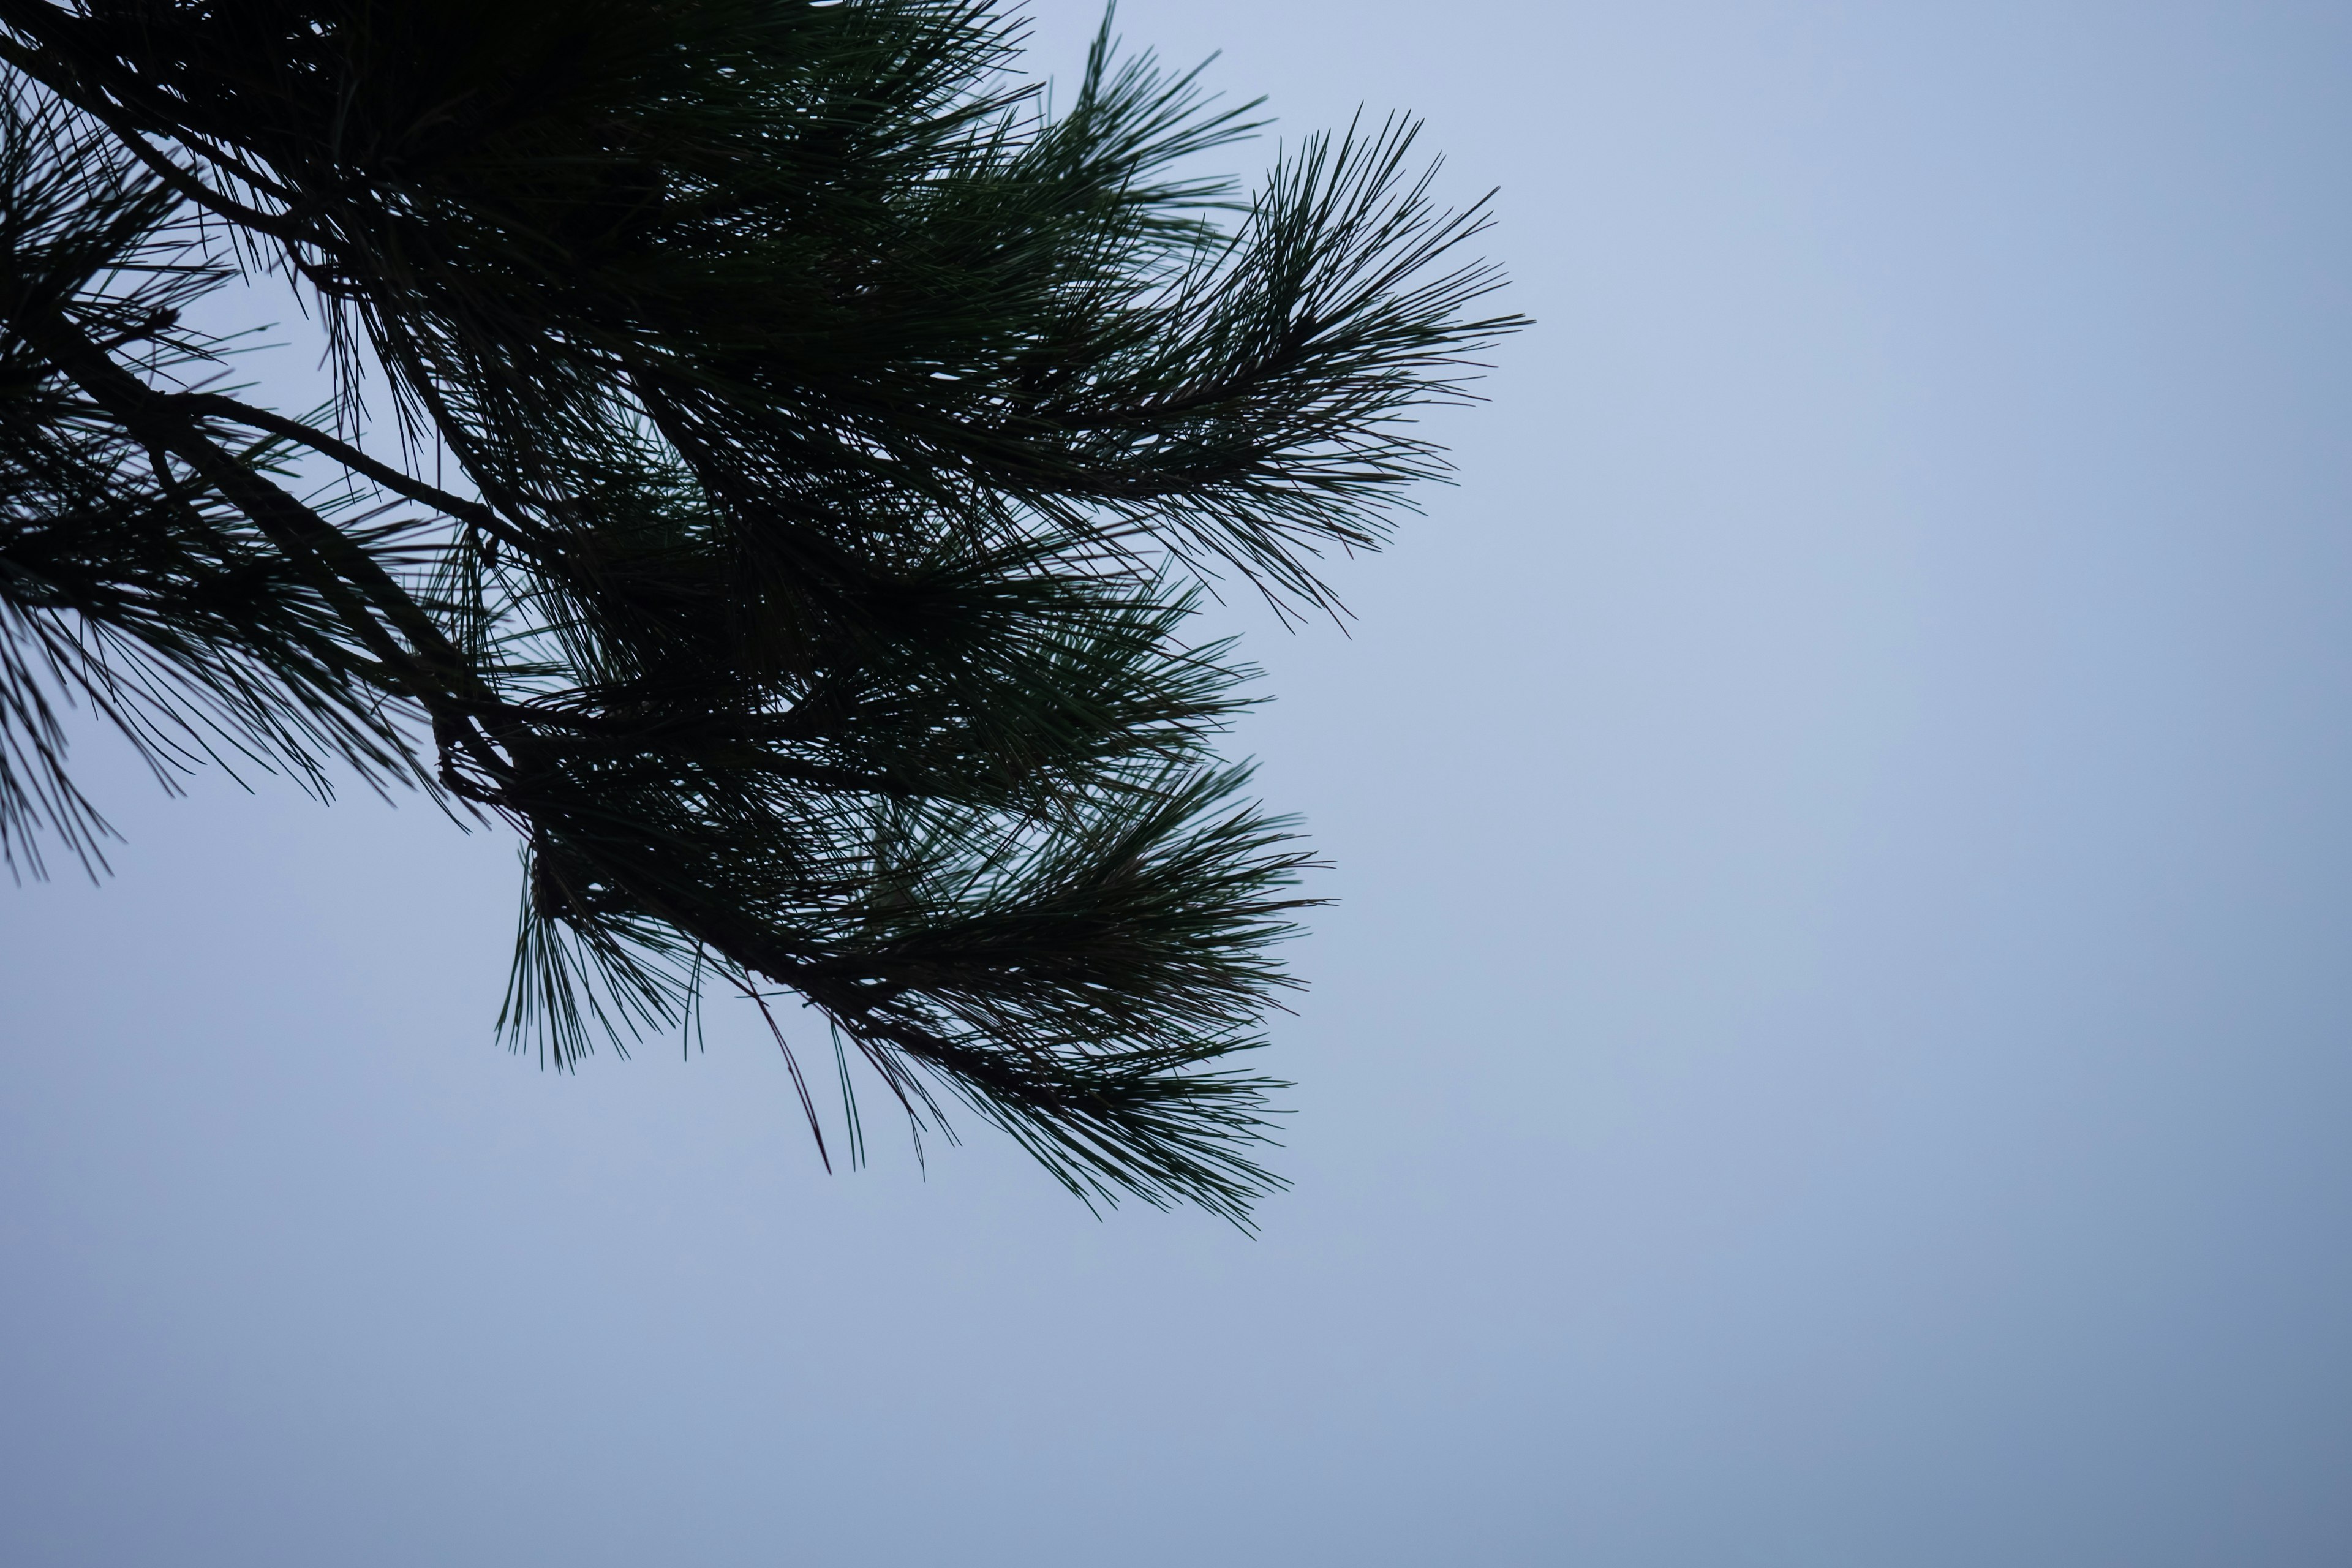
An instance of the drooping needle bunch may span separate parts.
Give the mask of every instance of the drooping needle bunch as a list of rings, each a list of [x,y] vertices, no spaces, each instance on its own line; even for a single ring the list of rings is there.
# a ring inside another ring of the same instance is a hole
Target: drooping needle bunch
[[[1444,468],[1409,416],[1460,395],[1469,357],[1517,320],[1470,315],[1496,277],[1454,252],[1483,218],[1435,208],[1403,121],[1305,142],[1250,193],[1192,171],[1253,124],[1102,37],[1062,105],[1012,77],[1021,33],[989,0],[0,0],[0,848],[38,874],[43,835],[95,866],[108,827],[66,772],[65,705],[93,710],[164,773],[198,762],[418,786],[520,834],[528,875],[505,1028],[565,1066],[602,1037],[681,1028],[711,986],[805,1002],[823,1021],[859,1156],[853,1081],[878,1082],[920,1132],[957,1100],[1012,1134],[1080,1196],[1193,1202],[1239,1219],[1272,1179],[1252,1158],[1270,1081],[1234,1068],[1286,978],[1266,950],[1290,930],[1306,850],[1211,751],[1247,670],[1185,631],[1205,581],[1237,576],[1290,608],[1328,607],[1318,558],[1377,543],[1406,486]],[[231,341],[195,329],[189,307],[244,274],[282,273],[330,329],[342,395],[300,419],[222,389]],[[358,387],[376,374],[392,419],[365,447]]]

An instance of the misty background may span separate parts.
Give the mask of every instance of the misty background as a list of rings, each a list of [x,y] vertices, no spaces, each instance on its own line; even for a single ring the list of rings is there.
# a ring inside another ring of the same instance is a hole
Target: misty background
[[[173,801],[87,728],[82,778],[126,836],[112,879],[0,889],[0,1559],[13,1564],[1284,1564],[1570,1563],[1602,1568],[2340,1565],[2352,1546],[2352,9],[2328,5],[1124,3],[1120,32],[1280,116],[1234,168],[1366,107],[1423,114],[1455,201],[1502,186],[1487,250],[1538,326],[1503,346],[1483,409],[1436,418],[1463,470],[1386,552],[1334,573],[1357,620],[1287,633],[1246,602],[1226,611],[1276,698],[1233,742],[1334,861],[1266,1066],[1298,1081],[1258,1240],[1195,1214],[1088,1213],[976,1121],[922,1173],[873,1106],[874,1169],[827,1177],[757,1015],[714,998],[704,1055],[657,1039],[562,1078],[493,1044],[519,889],[513,844],[432,809],[198,777]],[[1097,11],[1041,4],[1030,69],[1072,78]],[[302,347],[267,373],[307,386]]]

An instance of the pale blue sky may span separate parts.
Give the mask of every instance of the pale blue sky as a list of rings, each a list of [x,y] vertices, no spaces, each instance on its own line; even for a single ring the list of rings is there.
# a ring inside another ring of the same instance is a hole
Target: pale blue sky
[[[1088,1215],[996,1141],[825,1177],[772,1046],[720,1008],[703,1058],[656,1048],[559,1079],[492,1046],[516,890],[510,846],[459,835],[428,808],[196,785],[173,802],[91,746],[92,780],[131,838],[112,883],[0,889],[0,1562],[34,1565],[1022,1564],[1024,1568],[1575,1563],[1580,1568],[2335,1568],[2352,1551],[2352,11],[2321,5],[1125,4],[1122,31],[1273,105],[1287,135],[1395,106],[1425,114],[1457,195],[1503,186],[1491,249],[1539,326],[1506,348],[1485,409],[1441,422],[1465,471],[1388,553],[1339,572],[1358,622],[1290,636],[1237,611],[1277,700],[1241,738],[1337,864],[1271,1065],[1299,1080],[1280,1197],[1254,1242],[1199,1215]],[[1094,11],[1042,6],[1037,68],[1073,71]]]

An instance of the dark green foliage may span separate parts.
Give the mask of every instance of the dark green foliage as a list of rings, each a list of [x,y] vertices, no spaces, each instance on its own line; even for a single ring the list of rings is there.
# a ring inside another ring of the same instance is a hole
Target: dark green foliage
[[[1272,1178],[1250,1159],[1269,1081],[1232,1069],[1285,977],[1265,950],[1288,931],[1304,852],[1209,750],[1247,671],[1182,633],[1206,578],[1233,571],[1286,606],[1328,607],[1316,557],[1376,543],[1403,485],[1443,469],[1409,412],[1457,395],[1465,355],[1517,321],[1465,319],[1493,274],[1449,258],[1479,218],[1433,210],[1402,123],[1307,142],[1250,197],[1181,172],[1251,125],[1102,39],[1058,114],[1009,78],[1018,31],[984,3],[357,0],[340,5],[0,0],[0,59],[11,71],[0,155],[0,846],[37,870],[40,827],[91,862],[105,827],[64,773],[56,700],[89,701],[165,770],[203,756],[292,773],[324,790],[334,763],[507,819],[527,845],[526,899],[505,1027],[566,1066],[599,1038],[683,1027],[712,983],[770,1001],[789,990],[824,1018],[858,1158],[851,1057],[877,1073],[919,1132],[954,1099],[1008,1131],[1081,1196],[1194,1202],[1237,1218]],[[215,391],[228,346],[183,327],[182,310],[243,267],[285,271],[330,324],[345,390],[334,407],[297,422]],[[402,462],[359,452],[357,382],[372,363],[390,384]],[[282,463],[292,451],[343,469],[336,507],[298,495]],[[446,452],[463,477],[450,491],[422,479]]]

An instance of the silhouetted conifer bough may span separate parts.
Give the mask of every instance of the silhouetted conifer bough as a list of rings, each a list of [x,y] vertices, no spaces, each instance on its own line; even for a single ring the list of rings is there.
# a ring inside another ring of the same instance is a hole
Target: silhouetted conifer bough
[[[1082,1198],[1190,1201],[1237,1219],[1274,1179],[1251,1158],[1271,1080],[1231,1069],[1286,978],[1266,950],[1290,931],[1302,848],[1210,752],[1246,670],[1182,634],[1205,577],[1225,571],[1289,607],[1328,607],[1318,558],[1376,543],[1407,485],[1444,471],[1411,412],[1462,397],[1468,358],[1517,319],[1470,315],[1496,276],[1456,251],[1483,218],[1434,208],[1402,121],[1304,142],[1250,195],[1188,171],[1252,125],[1102,38],[1060,107],[1010,79],[1020,32],[989,0],[367,0],[300,5],[261,0],[0,0],[0,849],[37,876],[45,832],[95,870],[108,826],[66,773],[59,707],[89,704],[165,777],[201,760],[290,773],[323,795],[336,768],[512,823],[529,866],[505,1030],[567,1066],[595,1038],[685,1027],[712,984],[809,1003],[827,1024],[854,1161],[864,1153],[850,1082],[860,1058],[921,1134],[955,1099],[1012,1134]],[[221,340],[194,329],[186,307],[246,270],[283,272],[331,330],[341,395],[300,420],[232,395]],[[363,454],[357,383],[380,363],[394,424]]]

